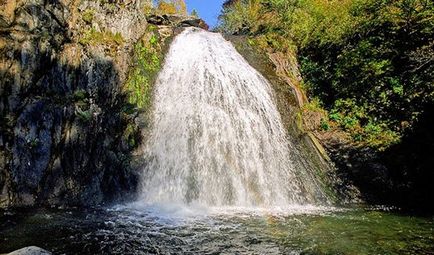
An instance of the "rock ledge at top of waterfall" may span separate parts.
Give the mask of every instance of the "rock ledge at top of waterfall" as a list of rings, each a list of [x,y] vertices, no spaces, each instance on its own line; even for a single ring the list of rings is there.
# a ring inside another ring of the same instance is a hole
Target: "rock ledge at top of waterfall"
[[[149,15],[147,18],[147,22],[154,25],[163,25],[179,27],[196,27],[201,28],[207,30],[209,29],[209,27],[204,20],[195,17],[182,15],[178,15],[174,14],[170,15],[166,14],[160,15],[152,14],[154,15]]]

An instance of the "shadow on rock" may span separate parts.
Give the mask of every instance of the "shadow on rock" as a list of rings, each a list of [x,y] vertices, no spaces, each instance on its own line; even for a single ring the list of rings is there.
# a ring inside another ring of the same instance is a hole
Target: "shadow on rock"
[[[124,77],[114,60],[102,50],[94,52],[84,45],[73,42],[66,20],[72,17],[59,2],[45,3],[35,0],[33,4],[18,4],[12,17],[3,12],[0,24],[0,109],[1,116],[0,127],[0,206],[87,205],[94,205],[129,197],[134,194],[138,181],[138,173],[132,165],[135,149],[140,142],[140,131],[137,122],[137,112],[127,99],[121,88]]]

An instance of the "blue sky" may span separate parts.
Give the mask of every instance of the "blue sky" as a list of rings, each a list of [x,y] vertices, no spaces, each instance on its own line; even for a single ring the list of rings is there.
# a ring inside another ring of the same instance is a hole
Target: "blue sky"
[[[201,18],[205,20],[210,27],[215,27],[217,23],[217,19],[220,13],[222,5],[224,1],[225,0],[185,0],[189,13],[194,9],[196,10]]]

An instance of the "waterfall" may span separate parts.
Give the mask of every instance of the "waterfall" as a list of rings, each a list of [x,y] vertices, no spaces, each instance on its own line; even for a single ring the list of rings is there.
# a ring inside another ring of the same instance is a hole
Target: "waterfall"
[[[142,200],[151,203],[196,203],[209,206],[224,206],[229,205],[254,207],[314,203],[319,200],[317,194],[322,194],[311,175],[307,174],[304,166],[290,155],[296,151],[295,147],[288,139],[273,97],[273,91],[268,81],[245,61],[233,46],[220,35],[195,28],[188,28],[175,38],[166,57],[165,63],[156,81],[152,118],[153,122],[145,149],[146,164],[142,179]]]

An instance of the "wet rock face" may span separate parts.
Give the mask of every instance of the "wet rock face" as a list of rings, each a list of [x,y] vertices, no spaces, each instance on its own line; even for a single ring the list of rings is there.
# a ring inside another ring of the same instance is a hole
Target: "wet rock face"
[[[128,129],[138,132],[136,115],[124,111],[128,103],[121,87],[127,76],[133,46],[146,28],[146,18],[139,8],[143,1],[130,1],[121,7],[116,4],[110,5],[99,4],[95,1],[54,1],[32,0],[2,0],[0,10],[0,194],[0,206],[55,205],[94,205],[133,194],[137,185],[137,172],[131,165],[134,148],[126,143],[124,134]],[[83,34],[90,30],[104,33],[121,33],[122,43],[108,43],[104,41],[91,44],[82,42]],[[81,15],[90,8],[97,23],[85,24]]]
[[[51,109],[47,103],[42,100],[27,104],[23,111],[19,116],[14,129],[14,143],[12,149],[12,157],[11,168],[15,170],[11,173],[12,181],[23,187],[22,194],[24,198],[31,199],[26,203],[32,203],[32,194],[37,191],[39,184],[44,176],[45,169],[49,167],[51,153],[53,149],[53,143],[59,142],[61,133],[61,113],[56,109]]]

